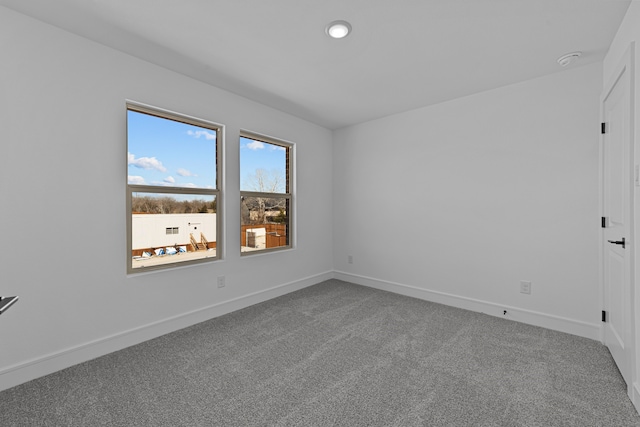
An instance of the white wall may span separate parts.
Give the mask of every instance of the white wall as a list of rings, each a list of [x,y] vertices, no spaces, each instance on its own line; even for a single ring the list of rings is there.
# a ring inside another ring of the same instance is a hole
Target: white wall
[[[332,271],[331,186],[332,136],[329,130],[150,64],[0,7],[0,49],[2,56],[0,87],[0,187],[0,218],[3,252],[0,258],[0,295],[19,295],[21,300],[0,318],[0,390],[69,365],[328,278]],[[127,277],[125,186],[126,182],[125,99],[138,101],[225,125],[225,233],[224,260],[213,263]],[[241,128],[297,143],[297,249],[288,251],[240,258],[239,148],[238,137]],[[220,275],[226,275],[226,287],[218,290],[215,279]],[[328,185],[316,185],[320,179]]]
[[[609,85],[616,70],[628,49],[631,50],[632,57],[631,61],[634,68],[634,97],[635,113],[631,112],[634,119],[634,165],[640,165],[640,117],[637,112],[640,105],[640,60],[638,56],[638,46],[640,42],[640,1],[634,0],[630,5],[626,15],[612,43],[603,65],[603,85]],[[635,238],[631,239],[632,244],[635,279],[633,289],[632,323],[635,327],[634,332],[635,362],[632,368],[632,390],[631,397],[636,407],[640,412],[640,327],[637,326],[640,321],[640,263],[638,259],[638,246],[633,242],[640,242],[640,187],[634,186],[635,218],[631,228]]]
[[[185,245],[190,245],[190,235],[193,235],[197,242],[201,241],[201,232],[209,242],[217,242],[216,225],[216,213],[189,213],[187,214],[136,214],[132,215],[132,250],[145,249],[162,246]],[[166,229],[178,227],[178,234],[166,234]],[[192,226],[198,226],[198,231],[192,231]]]
[[[562,71],[552,75],[354,126],[334,132],[334,264],[340,278],[431,300],[501,316],[507,308],[505,317],[597,339],[599,330],[600,300],[598,293],[598,133],[601,63]],[[520,280],[532,281],[532,295],[519,293]],[[353,265],[347,262],[347,255],[353,255]]]

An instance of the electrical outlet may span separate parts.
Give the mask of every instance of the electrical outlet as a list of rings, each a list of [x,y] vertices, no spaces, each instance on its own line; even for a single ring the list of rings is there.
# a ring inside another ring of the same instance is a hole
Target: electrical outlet
[[[349,255],[347,256],[348,264],[353,264],[353,257],[352,255]]]
[[[531,289],[532,283],[529,281],[521,281],[520,284],[520,293],[527,294],[531,294]]]
[[[226,283],[225,282],[225,276],[218,276],[217,279],[217,286],[218,288],[222,288],[225,287]]]

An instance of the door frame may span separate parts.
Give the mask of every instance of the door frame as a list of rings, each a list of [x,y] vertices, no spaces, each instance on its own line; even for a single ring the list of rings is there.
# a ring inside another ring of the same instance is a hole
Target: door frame
[[[628,270],[629,280],[629,314],[627,318],[630,324],[626,326],[629,348],[627,356],[630,360],[630,377],[627,382],[627,391],[636,408],[640,408],[639,363],[636,358],[640,354],[638,333],[640,332],[635,326],[640,318],[639,314],[640,306],[639,286],[636,280],[636,247],[635,243],[636,231],[635,184],[634,185],[635,145],[636,136],[635,131],[635,76],[634,63],[635,42],[632,42],[620,59],[614,73],[610,76],[604,76],[609,79],[604,86],[600,99],[600,116],[601,122],[605,122],[604,111],[604,103],[607,98],[620,78],[628,78],[629,100],[629,112],[630,116],[629,125],[628,170],[627,178],[629,183],[628,199],[629,231],[628,245],[630,261]],[[604,229],[601,227],[599,235],[599,279],[601,308],[605,310],[605,285],[604,268],[605,256],[604,247],[605,237]],[[600,217],[604,217],[604,143],[605,135],[601,133],[599,144],[599,209]],[[600,341],[605,344],[605,324],[601,322],[600,333]]]

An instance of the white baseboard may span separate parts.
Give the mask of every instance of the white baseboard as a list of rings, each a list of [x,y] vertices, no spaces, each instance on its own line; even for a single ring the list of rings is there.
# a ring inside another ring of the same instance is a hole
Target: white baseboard
[[[368,277],[337,271],[328,271],[199,309],[109,336],[101,338],[63,350],[19,363],[0,370],[0,391],[110,353],[243,308],[334,278],[357,284],[468,310],[474,311],[597,340],[600,340],[600,325],[575,320],[464,297]],[[636,407],[640,407],[640,390],[635,383],[632,399]],[[503,315],[503,310],[507,310],[507,316]]]
[[[600,335],[601,325],[589,323],[539,312],[532,311],[481,300],[425,289],[407,285],[339,271],[334,271],[334,278],[365,286],[455,307],[529,324],[600,341]],[[506,309],[508,314],[503,314]]]
[[[631,396],[629,396],[637,411],[640,415],[640,383],[636,382],[634,382],[631,392]]]
[[[125,348],[228,313],[287,294],[330,279],[334,277],[333,271],[328,271],[233,299],[138,327],[63,350],[19,363],[0,370],[0,391],[7,389],[66,368]]]

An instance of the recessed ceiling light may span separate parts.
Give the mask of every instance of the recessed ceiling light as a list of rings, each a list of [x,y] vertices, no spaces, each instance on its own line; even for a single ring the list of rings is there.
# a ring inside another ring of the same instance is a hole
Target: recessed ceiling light
[[[341,20],[331,22],[326,28],[325,31],[327,35],[331,37],[336,39],[340,39],[345,37],[350,33],[352,29],[351,25],[348,22]]]
[[[566,67],[567,66],[575,59],[581,56],[583,52],[576,51],[578,52],[567,53],[569,54],[564,55],[557,59],[557,61],[562,67]]]

